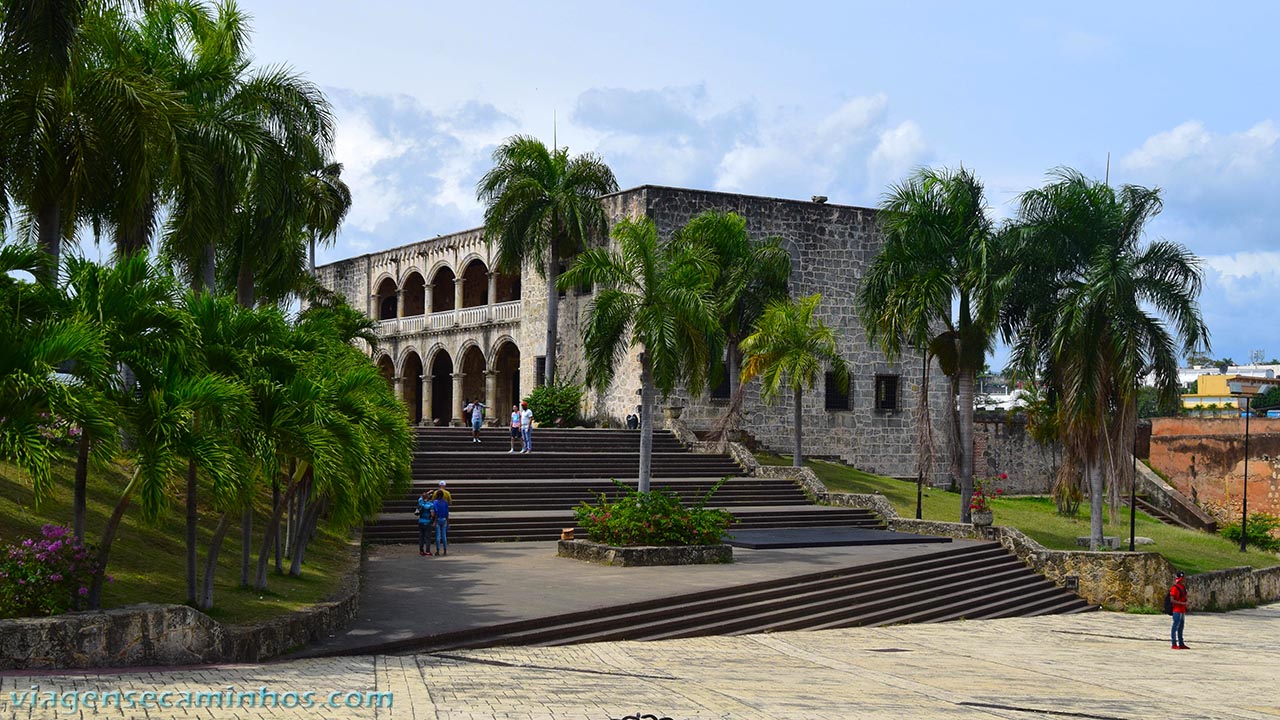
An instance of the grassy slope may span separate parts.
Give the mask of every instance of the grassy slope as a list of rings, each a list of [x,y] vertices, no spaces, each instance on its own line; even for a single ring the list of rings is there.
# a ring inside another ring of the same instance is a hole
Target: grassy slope
[[[1241,566],[1266,567],[1280,564],[1280,556],[1253,550],[1242,554],[1237,545],[1221,537],[1169,526],[1139,511],[1136,522],[1136,535],[1153,538],[1156,544],[1139,548],[1158,551],[1177,567],[1191,573]],[[1017,528],[1047,547],[1055,549],[1078,549],[1075,538],[1089,535],[1089,511],[1087,505],[1082,506],[1080,515],[1075,518],[1059,517],[1052,499],[1038,497],[995,498],[991,502],[996,524]],[[870,474],[839,464],[821,461],[806,462],[832,491],[854,493],[881,493],[892,504],[902,517],[915,517],[916,485],[912,483]],[[958,522],[960,509],[959,494],[926,487],[922,505],[923,519]],[[1113,522],[1105,524],[1104,533],[1127,539],[1129,532],[1129,511],[1124,507]],[[790,459],[758,453],[757,457],[763,464],[790,465]]]
[[[143,602],[180,603],[185,602],[185,514],[182,503],[185,492],[185,478],[175,478],[169,511],[155,524],[144,523],[137,501],[128,508],[112,548],[108,572],[116,578],[104,591],[103,605],[109,607]],[[276,575],[272,569],[266,593],[239,588],[240,533],[238,519],[234,519],[224,541],[215,578],[214,610],[209,614],[222,622],[248,622],[284,614],[326,599],[335,592],[351,560],[344,534],[321,526],[308,551],[301,578]],[[73,462],[62,462],[55,467],[53,496],[35,509],[28,480],[11,464],[0,462],[0,543],[6,544],[37,534],[44,523],[72,525]],[[129,476],[122,468],[90,471],[88,486],[87,542],[96,543]],[[218,517],[211,512],[201,512],[199,534],[199,569],[203,574],[207,545]],[[255,516],[254,561],[266,520],[265,512]],[[270,499],[269,490],[258,506],[265,511]]]

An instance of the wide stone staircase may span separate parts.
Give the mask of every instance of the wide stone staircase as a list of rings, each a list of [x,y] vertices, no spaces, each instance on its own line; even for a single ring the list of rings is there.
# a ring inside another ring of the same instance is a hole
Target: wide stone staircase
[[[648,640],[913,623],[1077,613],[1097,609],[1027,569],[1017,558],[994,542],[939,546],[939,550],[911,557],[554,616],[537,618],[394,642],[379,647],[377,652],[429,652],[499,646],[543,646],[619,640]]]
[[[640,432],[623,430],[535,429],[531,454],[509,453],[509,432],[505,429],[483,428],[480,443],[472,443],[469,428],[423,428],[418,430],[418,448],[412,468],[413,486],[409,495],[384,503],[383,512],[364,528],[365,541],[381,543],[417,543],[416,519],[412,513],[421,490],[434,490],[443,479],[452,495],[449,536],[452,543],[559,539],[562,529],[574,526],[573,507],[584,501],[595,501],[601,493],[619,495],[614,478],[633,488],[637,483]],[[696,454],[689,451],[668,431],[654,431],[651,487],[675,491],[688,504],[702,499],[720,478],[729,478],[708,502],[708,506],[728,508],[739,520],[731,530],[791,527],[846,527],[883,528],[883,522],[872,512],[860,509],[823,507],[811,504],[796,484],[788,479],[750,478],[728,456]]]

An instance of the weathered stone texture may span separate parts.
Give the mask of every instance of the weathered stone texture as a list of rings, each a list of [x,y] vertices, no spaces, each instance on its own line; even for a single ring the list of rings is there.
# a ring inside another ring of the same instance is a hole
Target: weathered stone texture
[[[1218,513],[1228,518],[1237,518],[1240,512],[1244,459],[1245,423],[1243,419],[1209,418],[1180,418],[1153,418],[1150,457],[1151,465],[1169,478],[1172,485],[1197,503],[1216,508]],[[1280,419],[1250,419],[1248,499],[1250,511],[1280,514]]]
[[[974,477],[992,479],[992,488],[1003,489],[1006,494],[1049,494],[1053,481],[1061,455],[1055,446],[1044,446],[1036,442],[1027,431],[1026,419],[1012,416],[1006,420],[975,422],[974,443]],[[1007,474],[1007,479],[999,479],[1001,473]]]
[[[732,563],[732,547],[728,545],[690,546],[612,546],[584,540],[560,540],[558,544],[557,554],[561,557],[607,565],[627,567],[708,564]]]

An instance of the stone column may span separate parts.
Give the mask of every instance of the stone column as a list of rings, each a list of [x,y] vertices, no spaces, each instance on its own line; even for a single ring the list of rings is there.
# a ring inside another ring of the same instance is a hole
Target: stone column
[[[380,321],[380,308],[377,294],[369,294],[369,309],[368,316],[376,322]]]
[[[393,377],[394,389],[396,399],[402,402],[404,401],[404,377],[397,375]]]
[[[460,324],[460,313],[463,307],[464,289],[464,278],[459,276],[455,278],[454,284],[455,296],[455,308],[454,325]]]
[[[464,373],[453,373],[453,398],[452,407],[450,411],[450,417],[449,424],[453,426],[462,426],[465,424],[461,415],[461,407],[463,403],[463,385]]]
[[[397,288],[396,293],[396,301],[397,309],[396,318],[404,318],[404,300],[403,295],[404,293],[402,288]]]
[[[496,419],[502,415],[498,412],[497,403],[497,381],[498,373],[492,370],[485,371],[486,389],[486,397],[485,402],[488,410],[489,420],[490,424],[496,424]]]
[[[491,322],[494,318],[494,311],[493,307],[496,300],[496,284],[497,274],[491,270],[487,276],[488,281],[487,290],[487,300],[488,310],[487,319]]]
[[[422,402],[422,416],[421,425],[427,426],[432,424],[432,376],[424,373],[419,379],[420,385],[420,395]]]
[[[432,308],[433,294],[433,284],[426,284],[424,287],[424,314],[429,315],[433,312]]]

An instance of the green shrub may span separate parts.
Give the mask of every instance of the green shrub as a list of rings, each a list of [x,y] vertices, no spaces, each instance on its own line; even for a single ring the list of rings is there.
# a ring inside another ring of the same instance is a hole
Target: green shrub
[[[726,480],[721,479],[695,506],[687,507],[682,504],[677,494],[669,490],[656,489],[646,493],[641,493],[615,480],[616,484],[624,493],[611,502],[601,493],[599,504],[593,505],[584,502],[575,509],[578,525],[586,530],[591,540],[610,545],[713,545],[721,542],[730,524],[737,520],[726,510],[705,508],[705,504]]]
[[[555,383],[541,386],[534,389],[526,399],[537,423],[544,427],[566,427],[578,425],[580,421],[580,411],[583,394],[583,387],[573,382],[557,381]]]
[[[1246,543],[1268,552],[1275,552],[1280,551],[1280,539],[1273,534],[1275,530],[1280,529],[1280,516],[1260,512],[1250,514],[1247,526],[1247,534]],[[1241,536],[1240,522],[1233,522],[1220,528],[1219,533],[1224,537],[1238,544]]]

